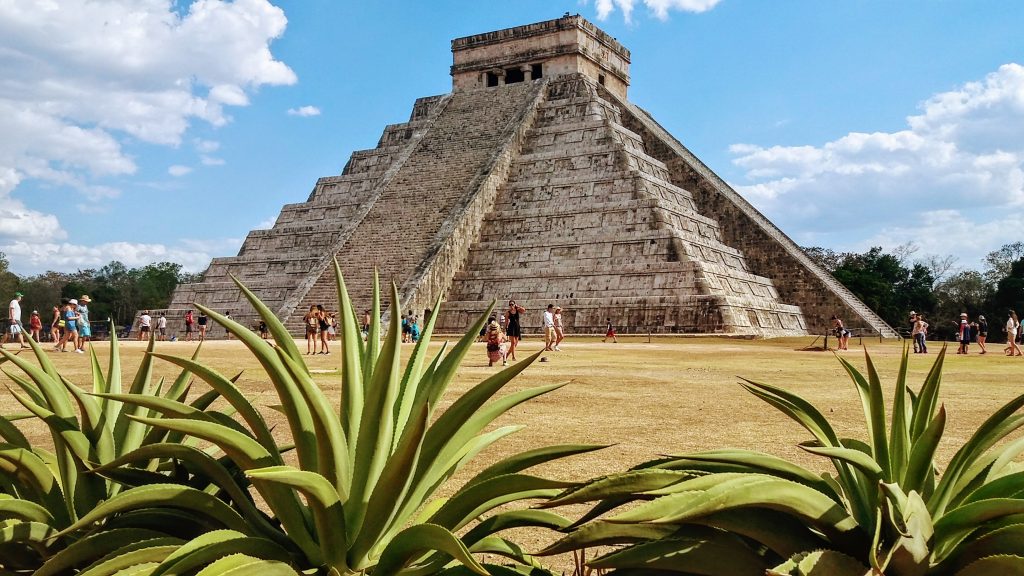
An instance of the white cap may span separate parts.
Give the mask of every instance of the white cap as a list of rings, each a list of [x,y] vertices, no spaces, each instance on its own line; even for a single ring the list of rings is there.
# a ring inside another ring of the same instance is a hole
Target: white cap
[[[77,305],[78,303],[79,302],[75,299],[70,299],[68,302],[68,304],[73,305]]]

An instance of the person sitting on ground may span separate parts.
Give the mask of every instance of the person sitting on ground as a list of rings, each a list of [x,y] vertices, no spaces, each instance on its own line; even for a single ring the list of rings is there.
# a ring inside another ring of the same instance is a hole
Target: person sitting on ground
[[[504,344],[505,338],[495,318],[491,316],[486,327],[486,348],[489,362],[488,366],[492,367],[496,361],[501,360],[503,366],[507,366],[507,360],[505,356],[503,344]]]

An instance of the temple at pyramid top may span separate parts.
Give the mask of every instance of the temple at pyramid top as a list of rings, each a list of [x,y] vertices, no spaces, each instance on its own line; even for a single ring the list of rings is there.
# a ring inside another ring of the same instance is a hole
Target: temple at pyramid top
[[[562,18],[454,39],[451,93],[417,98],[406,119],[384,126],[375,148],[353,152],[341,172],[316,179],[308,196],[287,198],[272,228],[250,231],[236,256],[214,258],[199,283],[178,286],[167,313],[171,330],[181,330],[183,313],[197,302],[251,326],[257,314],[234,282],[240,280],[296,334],[306,333],[303,318],[311,307],[339,308],[334,264],[336,260],[358,315],[371,306],[373,269],[397,285],[399,300],[388,309],[432,319],[439,332],[460,333],[494,303],[514,300],[526,309],[520,325],[527,331],[538,330],[547,304],[562,306],[562,320],[569,333],[603,333],[610,323],[623,333],[695,333],[769,337],[828,332],[836,315],[852,327],[885,335],[896,333],[644,110],[628,100],[630,51],[585,19],[567,14]]]
[[[616,40],[579,15],[567,15],[552,20],[459,38],[452,40],[453,64],[451,71],[454,91],[513,84],[547,77],[580,74],[593,80],[620,98],[626,99],[629,82],[630,52]]]

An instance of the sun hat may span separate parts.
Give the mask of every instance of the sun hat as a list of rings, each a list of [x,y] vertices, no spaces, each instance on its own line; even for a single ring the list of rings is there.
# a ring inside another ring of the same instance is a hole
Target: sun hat
[[[31,314],[33,315],[37,315],[39,314],[38,311],[34,310],[33,310]]]
[[[78,301],[75,299],[70,299],[68,302],[69,305],[78,305]]]
[[[88,295],[82,295],[79,300],[83,302],[88,303],[92,301]]]
[[[960,316],[962,318],[966,318],[968,317],[967,313],[961,313]]]

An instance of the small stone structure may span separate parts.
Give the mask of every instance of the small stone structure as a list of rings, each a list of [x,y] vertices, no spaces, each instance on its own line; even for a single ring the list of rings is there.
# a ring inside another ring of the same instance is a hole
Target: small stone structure
[[[549,303],[561,304],[568,331],[603,332],[607,318],[622,332],[714,333],[769,337],[825,332],[834,313],[851,325],[892,337],[896,333],[640,108],[628,101],[630,51],[580,16],[567,17],[453,40],[453,93],[416,100],[408,122],[387,126],[376,148],[353,153],[341,175],[320,178],[305,202],[285,205],[272,229],[251,231],[237,256],[214,259],[200,283],[178,287],[168,313],[173,330],[193,301],[224,311],[245,323],[255,320],[252,310],[228,276],[233,273],[258,295],[299,335],[302,315],[313,304],[338,309],[332,259],[337,257],[357,309],[368,308],[373,268],[399,283],[401,309],[427,315],[439,295],[445,300],[437,320],[439,331],[460,332],[492,301],[513,298],[526,307],[525,328],[539,327],[542,309]]]

